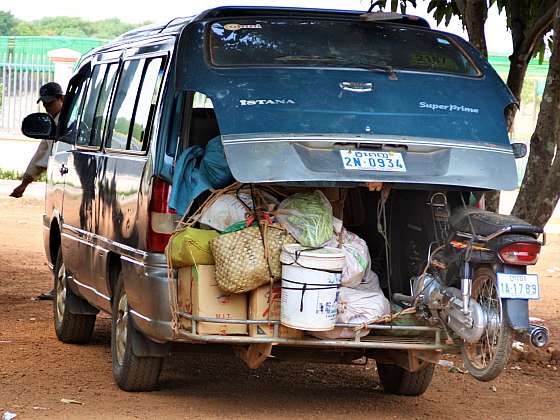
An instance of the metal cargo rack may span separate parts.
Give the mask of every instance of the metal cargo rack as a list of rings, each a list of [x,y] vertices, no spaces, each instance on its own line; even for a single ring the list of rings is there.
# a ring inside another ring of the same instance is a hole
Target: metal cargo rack
[[[279,329],[281,324],[279,320],[252,320],[226,319],[196,316],[185,312],[178,312],[179,317],[190,320],[191,324],[190,331],[180,328],[178,333],[181,340],[203,343],[213,343],[239,345],[260,344],[275,344],[284,346],[307,347],[318,347],[366,349],[417,350],[426,350],[431,351],[444,350],[449,347],[441,342],[441,328],[426,326],[405,326],[370,324],[365,325],[359,324],[336,324],[336,327],[357,328],[378,331],[401,331],[415,334],[414,336],[368,335],[361,338],[357,330],[353,339],[328,339],[324,340],[309,338],[300,339],[282,338],[279,334]],[[225,324],[264,325],[273,325],[273,336],[254,337],[239,335],[198,335],[198,322],[203,322]]]

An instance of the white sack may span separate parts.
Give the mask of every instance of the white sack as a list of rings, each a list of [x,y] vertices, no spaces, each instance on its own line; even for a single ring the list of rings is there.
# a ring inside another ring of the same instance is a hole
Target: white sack
[[[390,303],[385,297],[380,287],[378,277],[373,271],[369,270],[361,283],[355,287],[351,288],[347,287],[341,287],[339,291],[339,299],[337,319],[337,323],[346,323],[367,324],[373,322],[382,317],[390,314]],[[352,328],[336,328],[330,331],[316,332],[309,332],[313,335],[322,339],[343,339],[354,338],[355,334]],[[370,332],[366,329],[359,331],[362,338]]]
[[[341,281],[342,286],[349,287],[353,287],[360,284],[370,266],[370,256],[367,244],[362,238],[342,228],[342,250],[344,251],[346,258],[346,266],[343,271]],[[339,236],[337,234],[326,246],[339,247]]]
[[[253,206],[253,201],[250,193],[243,190],[237,194],[225,194],[218,197],[215,202],[204,211],[200,217],[199,222],[221,232],[225,230],[232,225],[245,220],[247,214],[252,212]],[[277,205],[278,201],[270,194],[258,191],[257,192],[267,204]],[[257,203],[259,203],[259,196],[257,196]]]
[[[248,210],[243,203],[244,201],[247,206],[252,206],[252,201],[251,197],[240,193],[240,197],[243,201],[243,202],[234,195],[232,194],[225,194],[218,197],[215,202],[204,211],[200,217],[199,222],[221,232],[227,229],[227,228],[235,223],[245,220],[245,217]]]

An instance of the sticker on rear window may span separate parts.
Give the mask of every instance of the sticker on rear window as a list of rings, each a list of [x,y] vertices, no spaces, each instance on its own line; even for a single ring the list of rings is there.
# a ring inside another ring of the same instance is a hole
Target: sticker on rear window
[[[236,31],[242,29],[262,29],[262,27],[260,24],[256,24],[250,25],[252,24],[248,24],[240,25],[242,24],[230,23],[232,24],[228,24],[224,25],[224,29],[231,31]]]
[[[421,68],[429,70],[431,69],[438,70],[443,70],[447,71],[454,72],[458,70],[458,65],[450,58],[442,55],[429,53],[425,52],[415,52],[410,55],[409,62],[412,66]]]

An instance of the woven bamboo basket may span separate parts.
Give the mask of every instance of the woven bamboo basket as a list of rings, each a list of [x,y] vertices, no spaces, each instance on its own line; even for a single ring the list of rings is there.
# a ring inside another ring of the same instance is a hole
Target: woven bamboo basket
[[[284,244],[296,243],[295,239],[282,228],[263,224],[262,229],[263,235],[257,225],[245,229],[220,236],[210,241],[210,245],[216,266],[216,281],[220,288],[231,293],[244,293],[275,280],[281,277],[280,253]]]

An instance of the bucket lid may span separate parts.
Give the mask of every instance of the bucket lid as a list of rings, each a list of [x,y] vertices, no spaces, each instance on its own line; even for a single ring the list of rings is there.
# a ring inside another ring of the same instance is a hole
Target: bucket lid
[[[294,265],[302,267],[327,271],[331,271],[342,272],[346,265],[346,258],[343,250],[333,247],[323,247],[315,249],[310,249],[299,244],[289,244],[284,246],[280,258],[281,263],[287,265]]]

